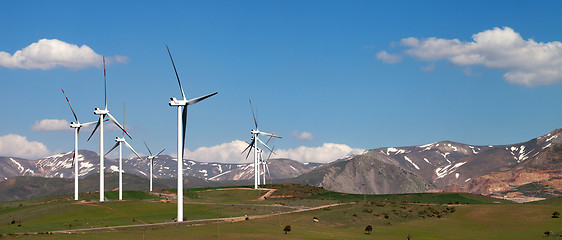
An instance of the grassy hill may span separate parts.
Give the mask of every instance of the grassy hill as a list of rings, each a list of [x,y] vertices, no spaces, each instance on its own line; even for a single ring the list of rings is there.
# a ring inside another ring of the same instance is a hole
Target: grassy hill
[[[249,187],[209,188],[185,189],[184,214],[188,220],[209,219],[213,221],[190,224],[154,225],[68,234],[17,235],[18,239],[94,239],[107,238],[130,239],[175,239],[179,238],[196,239],[288,239],[406,239],[406,235],[411,234],[414,239],[556,239],[553,235],[562,234],[562,221],[550,217],[554,211],[562,212],[562,200],[552,199],[531,204],[520,204],[473,194],[457,193],[443,193],[376,195],[348,194],[328,191],[322,188],[293,184],[272,184],[265,187],[276,190],[266,200],[258,201],[259,197],[270,191],[265,189],[254,190]],[[68,200],[72,195],[61,195],[0,203],[0,234],[8,238],[16,233],[39,232],[85,228],[171,222],[176,215],[177,203],[138,191],[124,191],[125,201],[96,202],[97,193],[83,193],[79,197],[88,201],[79,202]],[[235,216],[242,217],[248,215],[250,220],[229,223],[213,220],[219,218]],[[342,204],[309,211],[287,213],[291,211],[300,211],[304,208],[336,203]],[[281,229],[290,224],[292,231],[285,235]],[[367,225],[373,226],[372,234],[365,234],[364,230]],[[115,193],[106,192],[107,196],[113,200]],[[553,233],[547,238],[545,232]],[[169,193],[174,191],[161,191]]]
[[[49,178],[26,176],[19,176],[0,182],[0,201],[8,201],[33,198],[44,196],[56,195],[74,193],[74,179],[64,178]],[[149,180],[137,175],[127,174],[123,174],[123,190],[136,190],[147,191],[149,187]],[[84,178],[79,180],[79,191],[83,193],[88,192],[94,192],[99,191],[99,174],[91,174]],[[105,186],[107,192],[118,188],[118,173],[105,173]],[[163,184],[158,181],[154,181],[153,184],[154,189],[168,188],[168,186]]]

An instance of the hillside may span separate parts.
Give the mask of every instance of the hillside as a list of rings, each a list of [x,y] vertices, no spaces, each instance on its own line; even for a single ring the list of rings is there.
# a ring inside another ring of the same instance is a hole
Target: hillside
[[[380,161],[368,155],[357,155],[346,159],[337,161],[331,164],[319,168],[291,180],[296,183],[305,184],[323,187],[330,190],[351,193],[385,194],[388,193],[402,193],[425,192],[433,187],[419,176],[394,165]]]
[[[50,178],[27,176],[21,176],[8,179],[4,181],[0,181],[0,201],[8,201],[33,198],[43,196],[47,196],[74,193],[74,180],[69,178]],[[147,191],[149,186],[148,179],[136,175],[128,174],[123,174],[123,190],[134,190]],[[80,192],[95,192],[99,191],[99,174],[92,174],[79,181],[79,188]],[[105,185],[106,191],[110,191],[118,189],[118,173],[110,173],[105,176]],[[157,181],[153,183],[154,189],[161,189],[170,187]]]
[[[53,155],[35,161],[8,157],[0,157],[0,179],[6,179],[18,176],[34,176],[52,178],[73,178],[74,173],[73,164],[73,152]],[[253,163],[234,164],[222,163],[210,163],[184,159],[183,171],[186,176],[218,181],[227,180],[248,180],[253,178]],[[311,170],[321,165],[317,163],[302,163],[294,160],[286,159],[269,159],[269,165],[271,179],[283,179],[295,177]],[[154,178],[176,178],[177,160],[167,155],[161,155],[155,159],[153,168]],[[79,159],[79,177],[82,178],[94,173],[99,172],[99,155],[94,152],[86,150],[79,150],[78,161]],[[123,159],[123,168],[124,172],[141,176],[148,177],[149,169],[149,164],[147,159],[130,158],[132,159]],[[118,160],[105,158],[106,172],[118,172]]]
[[[294,179],[293,182],[325,187],[332,190],[353,193],[390,193],[436,191],[449,191],[468,192],[512,198],[519,198],[523,201],[538,198],[562,196],[562,181],[560,173],[562,172],[562,129],[556,129],[545,135],[522,143],[508,145],[486,146],[477,146],[447,141],[439,142],[417,146],[380,148],[369,150],[362,154],[343,159],[317,168]]]
[[[396,193],[438,191],[449,191],[468,192],[512,198],[532,199],[537,198],[548,198],[562,195],[562,180],[559,176],[562,170],[562,129],[556,129],[543,136],[522,143],[491,146],[479,146],[447,141],[438,142],[417,146],[376,148],[366,151],[361,154],[337,160],[328,164],[304,163],[287,159],[270,159],[269,166],[271,178],[266,182],[283,183],[299,183],[325,187],[331,190],[352,193]],[[238,185],[250,184],[253,177],[253,163],[236,164],[210,163],[184,160],[184,172],[187,180],[195,187]],[[7,157],[0,157],[0,177],[7,179],[17,176],[37,176],[51,178],[69,178],[73,177],[72,152],[50,156],[36,161]],[[171,156],[164,155],[156,159],[154,165],[154,177],[170,186],[175,186],[176,169],[177,163]],[[79,176],[83,178],[99,171],[99,156],[95,152],[79,150],[80,170]],[[148,163],[145,159],[124,159],[124,172],[147,178]],[[117,172],[117,159],[106,159],[107,172]]]

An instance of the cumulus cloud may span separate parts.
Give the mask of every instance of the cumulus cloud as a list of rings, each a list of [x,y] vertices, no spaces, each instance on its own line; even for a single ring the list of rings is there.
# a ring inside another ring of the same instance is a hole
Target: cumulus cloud
[[[94,66],[100,66],[102,63],[102,56],[86,45],[79,46],[61,41],[57,39],[42,39],[37,42],[31,44],[21,50],[16,51],[13,55],[9,53],[0,51],[0,66],[8,68],[37,69],[48,70],[58,66],[76,69],[84,68]],[[126,63],[129,57],[116,55],[116,56],[107,58],[108,63]]]
[[[50,154],[50,152],[44,144],[36,141],[28,141],[26,137],[13,134],[9,134],[4,136],[0,136],[0,155],[3,156],[25,158],[40,158],[46,156]]]
[[[334,161],[347,156],[364,152],[364,149],[352,148],[344,144],[326,143],[319,147],[306,147],[302,146],[297,148],[289,149],[275,149],[275,154],[270,157],[272,158],[286,158],[303,162],[319,162],[321,163]],[[204,162],[233,163],[249,163],[253,161],[252,152],[247,160],[246,158],[246,154],[240,154],[248,145],[245,141],[235,140],[234,141],[209,147],[200,147],[193,151],[185,150],[184,155],[184,159],[191,159]],[[173,158],[177,156],[172,153]],[[269,153],[266,149],[266,154],[269,155]]]
[[[248,144],[246,142],[238,140],[234,140],[234,141],[213,146],[209,147],[202,147],[198,148],[192,152],[186,149],[184,154],[184,158],[189,159],[206,162],[233,163],[249,162],[244,158],[247,156],[240,153],[246,148]]]
[[[296,129],[293,133],[293,136],[297,139],[303,141],[311,141],[315,139],[315,137],[310,133],[305,131],[301,132],[300,132],[297,130]]]
[[[44,119],[40,121],[36,121],[31,127],[32,130],[37,131],[73,131],[70,127],[70,123],[69,122],[65,120],[53,119]]]
[[[366,149],[351,148],[350,146],[343,144],[329,143],[325,143],[321,146],[317,147],[307,147],[301,146],[297,148],[290,149],[284,150],[286,149],[275,150],[276,154],[275,157],[284,158],[295,160],[302,162],[317,162],[322,163],[331,162],[341,158],[355,154],[363,153]]]
[[[378,59],[384,62],[384,63],[391,64],[399,63],[402,59],[402,58],[400,55],[396,54],[391,54],[385,51],[381,51],[376,55],[377,59]]]
[[[532,39],[524,40],[520,34],[508,27],[502,27],[477,33],[472,36],[472,41],[463,41],[456,39],[429,38],[421,39],[411,37],[400,40],[400,44],[408,49],[403,52],[409,56],[425,61],[447,60],[455,65],[466,67],[480,65],[492,69],[505,70],[504,79],[511,83],[528,86],[558,84],[562,83],[562,43],[558,41],[544,43],[536,42]],[[394,56],[384,51],[378,53],[376,57],[385,62],[389,61],[387,56]]]

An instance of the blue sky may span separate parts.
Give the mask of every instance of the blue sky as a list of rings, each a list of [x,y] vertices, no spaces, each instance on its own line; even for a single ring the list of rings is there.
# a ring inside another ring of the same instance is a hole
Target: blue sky
[[[330,161],[349,153],[379,147],[418,145],[445,140],[477,145],[506,144],[525,141],[560,127],[562,112],[558,108],[561,102],[562,62],[560,1],[269,1],[134,1],[117,3],[110,1],[83,2],[67,1],[9,1],[1,4],[0,15],[0,155],[36,159],[43,156],[72,150],[73,133],[60,127],[62,120],[72,121],[73,117],[59,89],[65,90],[81,122],[95,121],[94,107],[103,107],[103,70],[99,56],[107,57],[108,103],[110,112],[121,122],[126,101],[126,125],[134,139],[130,143],[140,152],[147,153],[141,141],[146,141],[154,150],[166,148],[165,154],[175,154],[176,109],[168,105],[169,98],[181,96],[165,46],[170,46],[187,98],[218,91],[218,95],[190,107],[187,134],[187,157],[207,161],[237,162],[244,161],[237,153],[249,137],[253,122],[248,102],[250,97],[259,113],[260,129],[285,137],[273,143],[283,156],[290,156],[301,161]],[[98,151],[98,134],[89,142],[85,141],[91,130],[83,129],[80,140],[80,148]],[[105,140],[107,150],[112,144],[117,131],[107,131]],[[56,46],[59,51],[54,54],[30,51]],[[84,46],[91,50],[89,58],[79,55],[77,49]],[[27,48],[27,52],[15,59],[16,52]]]

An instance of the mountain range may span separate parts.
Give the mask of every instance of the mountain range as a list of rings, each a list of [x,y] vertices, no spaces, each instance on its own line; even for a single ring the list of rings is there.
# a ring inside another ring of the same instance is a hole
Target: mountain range
[[[543,136],[521,143],[505,145],[476,146],[449,141],[443,141],[417,146],[376,148],[326,164],[314,163],[305,163],[288,159],[270,159],[269,163],[270,175],[268,181],[300,183],[323,187],[335,191],[351,193],[367,193],[371,194],[439,191],[462,191],[509,198],[550,197],[562,195],[562,129],[556,129]],[[9,157],[0,157],[0,179],[6,180],[18,176],[31,176],[47,178],[73,178],[72,152],[50,156],[39,160],[31,160]],[[232,164],[199,162],[194,160],[184,160],[184,171],[185,175],[209,185],[232,183],[241,183],[253,178],[253,163]],[[167,155],[162,155],[154,161],[154,177],[162,180],[175,178],[177,160]],[[79,177],[84,178],[99,171],[99,155],[93,151],[79,150],[80,168]],[[147,159],[132,158],[124,160],[123,165],[125,173],[146,177],[149,171]],[[116,159],[106,159],[106,172],[118,172]]]

